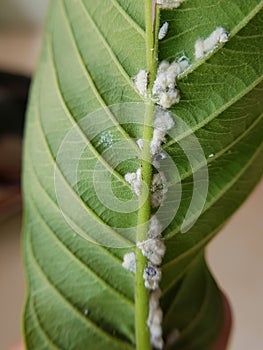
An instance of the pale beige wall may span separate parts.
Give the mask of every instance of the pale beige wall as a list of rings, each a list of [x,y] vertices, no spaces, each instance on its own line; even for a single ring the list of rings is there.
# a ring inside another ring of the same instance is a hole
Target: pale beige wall
[[[0,26],[7,25],[18,26],[34,26],[38,25],[42,23],[45,15],[48,0],[0,0]]]

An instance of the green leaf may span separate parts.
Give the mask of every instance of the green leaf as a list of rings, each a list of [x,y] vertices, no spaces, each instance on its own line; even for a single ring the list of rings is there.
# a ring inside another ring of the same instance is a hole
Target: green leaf
[[[222,300],[221,295],[216,284],[208,270],[204,260],[203,253],[194,260],[191,268],[186,273],[184,277],[177,282],[175,297],[169,301],[169,305],[167,308],[164,326],[168,341],[173,339],[173,335],[178,338],[175,344],[168,345],[166,349],[211,349],[210,345],[218,335],[218,331],[221,327],[223,319]],[[181,331],[176,334],[174,330],[175,319],[177,328]]]
[[[149,26],[150,11],[142,0],[61,0],[51,2],[41,57],[32,88],[28,111],[24,152],[24,252],[28,281],[28,294],[24,317],[25,342],[28,349],[93,349],[142,349],[144,344],[138,344],[138,328],[147,333],[146,323],[148,295],[135,281],[134,275],[121,266],[124,253],[134,250],[136,226],[149,218],[149,205],[142,210],[116,210],[100,199],[98,189],[107,195],[109,187],[124,208],[134,196],[130,187],[123,178],[125,174],[136,170],[140,165],[140,152],[135,142],[147,132],[149,141],[153,129],[144,124],[153,111],[153,106],[146,103],[135,89],[132,78],[142,69],[150,70],[150,86],[156,73],[155,63],[149,69],[151,23]],[[177,80],[182,100],[171,108],[176,120],[184,122],[187,128],[178,123],[175,129],[175,138],[169,137],[164,147],[179,172],[170,178],[169,189],[181,182],[181,188],[173,203],[179,209],[163,233],[167,249],[162,266],[161,303],[164,312],[163,331],[166,340],[178,329],[180,335],[177,341],[165,348],[192,350],[209,349],[221,330],[223,317],[221,295],[205,264],[203,249],[254,188],[262,174],[262,78],[263,70],[262,1],[256,0],[241,1],[187,0],[177,10],[156,12],[160,23],[169,22],[168,34],[159,44],[158,60],[173,60],[185,55],[190,59],[191,67]],[[194,59],[194,44],[197,39],[206,37],[220,25],[229,32],[229,41],[199,61]],[[196,176],[207,169],[209,174],[208,193],[197,193],[198,201],[191,206]],[[205,156],[202,161],[189,162],[189,154],[194,151],[193,137],[197,139]],[[152,168],[144,162],[144,176],[150,180]],[[93,175],[97,168],[102,169],[103,181]],[[142,314],[138,313],[140,302],[143,306]],[[203,200],[204,206],[200,216],[200,204]],[[191,227],[186,233],[182,233],[184,227]],[[117,146],[117,152],[109,152]],[[129,152],[135,156],[129,160]]]

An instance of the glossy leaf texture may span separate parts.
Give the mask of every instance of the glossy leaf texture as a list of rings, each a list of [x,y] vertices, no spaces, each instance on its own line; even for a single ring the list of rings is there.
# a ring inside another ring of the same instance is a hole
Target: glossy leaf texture
[[[138,159],[122,161],[115,168],[115,161],[107,150],[119,142],[137,150],[135,140],[142,137],[142,124],[120,123],[113,105],[135,103],[136,107],[143,105],[143,100],[134,87],[132,79],[141,69],[146,69],[146,39],[143,0],[53,0],[50,6],[42,53],[31,91],[25,139],[23,184],[24,192],[24,252],[28,281],[28,294],[24,317],[25,342],[28,349],[100,350],[104,349],[121,350],[136,349],[134,317],[134,275],[121,267],[124,253],[131,250],[134,242],[124,229],[136,226],[137,211],[126,213],[108,208],[97,195],[92,174],[98,164],[110,175],[114,194],[125,202],[133,194],[124,179],[125,173],[136,170],[139,163]],[[190,219],[197,222],[185,233],[181,233],[181,228],[188,211],[192,197],[194,175],[207,165],[197,162],[191,166],[182,146],[191,147],[191,134],[187,132],[177,133],[176,142],[168,138],[164,148],[176,165],[182,185],[181,198],[176,216],[165,230],[167,251],[162,266],[163,275],[161,286],[163,293],[161,301],[164,312],[164,337],[169,340],[177,328],[180,335],[177,341],[166,346],[167,349],[201,350],[210,349],[222,326],[222,302],[220,293],[205,264],[204,247],[220,229],[253,189],[262,175],[262,89],[263,60],[262,11],[263,1],[255,0],[239,1],[187,0],[177,10],[161,11],[160,22],[169,22],[169,32],[159,45],[159,59],[171,61],[185,55],[190,58],[191,68],[179,78],[178,85],[181,95],[181,101],[170,110],[188,125],[201,144],[208,164],[209,180],[208,192],[201,216],[195,207],[191,207]],[[205,38],[220,25],[229,32],[229,41],[198,62],[194,58],[194,43],[200,37]],[[102,234],[114,242],[113,247],[93,243]],[[71,177],[72,164],[76,164],[76,179]],[[61,145],[65,145],[66,156],[60,157]],[[88,126],[81,122],[91,114]],[[103,191],[109,185],[101,183]]]

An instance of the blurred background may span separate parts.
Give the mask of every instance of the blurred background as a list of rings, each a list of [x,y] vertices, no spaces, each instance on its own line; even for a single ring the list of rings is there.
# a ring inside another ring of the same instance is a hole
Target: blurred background
[[[9,350],[21,337],[21,317],[25,295],[25,282],[22,264],[21,247],[21,197],[20,186],[21,152],[23,130],[25,110],[31,77],[34,71],[41,46],[41,38],[47,5],[47,0],[0,0],[0,173],[0,350]],[[226,292],[231,302],[234,320],[234,325],[229,350],[263,350],[263,280],[262,276],[263,258],[263,231],[261,218],[262,210],[263,183],[260,183],[247,201],[209,246],[207,254],[211,268],[219,283]]]

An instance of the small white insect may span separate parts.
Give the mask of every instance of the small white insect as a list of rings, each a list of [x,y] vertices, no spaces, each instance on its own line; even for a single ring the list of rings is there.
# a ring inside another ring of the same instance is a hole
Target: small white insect
[[[143,70],[140,70],[138,74],[134,77],[134,83],[136,88],[141,95],[145,98],[147,97],[147,93],[148,79],[148,75],[147,71]]]
[[[125,269],[130,271],[134,273],[135,275],[136,271],[136,257],[134,252],[130,252],[132,253],[126,253],[123,258],[123,262],[122,265]]]
[[[157,4],[161,7],[159,8],[168,9],[172,9],[177,8],[186,0],[157,0]]]
[[[138,146],[142,151],[143,148],[143,139],[138,139],[136,142]]]
[[[154,334],[154,330],[152,330],[153,336],[151,338],[151,343],[153,347],[157,350],[162,350],[164,347],[164,342],[162,338],[163,337],[156,337]],[[161,329],[161,326],[158,328]]]
[[[156,216],[157,215],[153,215],[150,220],[148,232],[146,237],[150,239],[161,238],[162,226]]]
[[[165,22],[161,27],[158,34],[158,39],[161,40],[165,37],[168,31],[169,23],[167,22]]]
[[[87,310],[86,308],[83,313],[86,317],[87,316],[89,312],[88,308]]]
[[[151,344],[157,349],[163,349],[163,345],[164,345],[162,337],[162,328],[161,323],[162,325],[163,314],[161,309],[159,305],[159,301],[161,294],[161,293],[160,289],[156,289],[155,291],[150,294],[149,305],[149,313],[147,323],[149,329],[151,340]]]
[[[137,247],[141,250],[143,255],[147,257],[150,262],[155,265],[160,265],[162,261],[162,259],[165,253],[166,248],[162,240],[156,239],[148,239],[146,240],[141,242],[137,242]]]
[[[160,152],[161,146],[162,143],[166,141],[165,140],[164,133],[159,131],[160,130],[154,129],[153,134],[153,138],[150,145],[150,150],[152,155],[154,156]]]
[[[182,74],[190,68],[190,65],[189,60],[184,54],[182,57],[177,60],[179,61],[177,61],[180,66],[180,74],[179,72],[178,76]]]
[[[172,117],[171,116],[170,112],[166,111],[161,108],[157,108],[155,113],[154,126],[153,136],[150,147],[151,147],[151,154],[154,155],[160,153],[161,143],[166,141],[165,140],[165,136],[170,129],[174,126],[174,122]]]
[[[131,184],[132,188],[137,196],[141,195],[140,194],[141,180],[141,168],[140,168],[138,169],[137,169],[136,173],[129,173],[125,174],[125,177],[124,177],[127,182]]]
[[[156,290],[150,294],[149,303],[149,315],[147,323],[152,319],[153,315],[151,312],[157,309],[159,305],[159,300],[162,294],[160,289]]]
[[[149,328],[151,341],[152,346],[156,349],[161,350],[163,349],[164,343],[162,337],[162,330],[161,317],[159,316],[160,317],[160,321],[159,323],[155,322],[155,323],[153,322]],[[161,311],[160,307],[156,313],[156,315],[159,310]],[[159,312],[159,315],[161,315],[161,312]],[[158,316],[154,318],[157,319]]]
[[[204,39],[198,39],[195,44],[195,59],[199,59],[203,57],[213,51],[221,43],[227,42],[229,38],[229,35],[227,31],[222,27],[218,27],[210,34],[208,38]]]
[[[161,290],[159,289],[157,289],[151,293],[149,299],[149,313],[147,321],[147,324],[149,327],[152,322],[154,317],[154,315],[156,311],[159,307],[159,300],[161,296]]]
[[[209,154],[209,158],[210,158],[214,157],[214,153],[210,153],[212,154]]]
[[[150,290],[154,290],[158,288],[159,286],[159,282],[161,279],[162,274],[160,268],[157,267],[150,263],[149,262],[144,271],[143,277],[145,282],[145,287]]]

